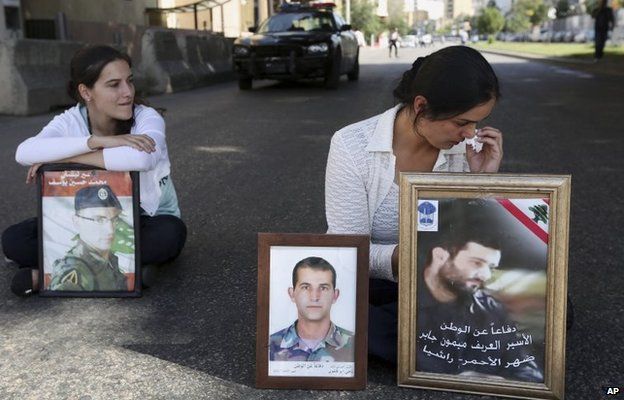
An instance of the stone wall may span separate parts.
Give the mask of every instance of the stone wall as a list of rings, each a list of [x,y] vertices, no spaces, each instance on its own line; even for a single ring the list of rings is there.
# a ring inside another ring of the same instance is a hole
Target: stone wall
[[[595,21],[589,14],[585,14],[581,15],[576,15],[554,20],[553,23],[553,31],[569,31],[574,33],[574,34],[582,32],[593,31]],[[614,11],[615,26],[610,36],[612,44],[620,44],[624,43],[624,9],[618,9]]]
[[[69,63],[73,54],[82,46],[78,42],[60,42],[44,40],[24,39],[10,39],[0,41],[0,114],[25,115],[48,112],[52,106],[71,104],[73,100],[67,95],[66,86],[69,79]]]
[[[169,93],[205,85],[212,82],[233,78],[233,71],[231,57],[233,40],[217,35],[202,31],[180,30],[173,30],[158,28],[148,28],[143,36],[142,41],[141,63],[137,68],[137,73],[141,77],[143,89],[147,94],[164,93]]]
[[[157,28],[150,28],[143,31],[139,47],[129,40],[130,46],[120,48],[133,56],[133,69],[138,92],[144,95],[175,92],[190,89],[225,80],[234,78],[231,59],[232,39],[202,31],[176,30]],[[69,79],[69,63],[73,54],[85,44],[78,42],[25,39],[0,40],[0,114],[27,115],[48,112],[52,107],[70,105],[73,101],[66,93],[66,84]]]

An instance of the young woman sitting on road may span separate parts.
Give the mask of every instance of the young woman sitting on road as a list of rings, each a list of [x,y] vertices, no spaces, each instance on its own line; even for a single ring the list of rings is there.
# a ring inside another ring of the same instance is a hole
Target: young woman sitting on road
[[[108,46],[93,46],[79,50],[71,60],[71,80],[68,86],[69,94],[78,104],[57,116],[36,135],[20,143],[16,153],[16,161],[29,167],[26,182],[32,182],[40,165],[44,163],[79,163],[116,171],[140,171],[140,201],[141,211],[140,224],[141,246],[140,252],[144,278],[147,285],[153,278],[156,266],[174,259],[180,254],[186,239],[186,227],[180,216],[176,192],[170,174],[170,164],[165,137],[165,124],[161,114],[136,99],[130,57]],[[31,218],[6,229],[2,236],[2,245],[6,258],[16,263],[20,268],[12,280],[11,290],[18,295],[27,295],[38,290],[39,286],[37,270],[38,256],[37,218]]]

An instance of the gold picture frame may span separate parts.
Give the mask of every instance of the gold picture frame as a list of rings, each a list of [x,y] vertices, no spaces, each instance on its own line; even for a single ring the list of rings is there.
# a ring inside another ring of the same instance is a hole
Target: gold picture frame
[[[558,175],[416,173],[400,173],[400,233],[398,379],[399,386],[530,399],[564,399],[564,389],[568,239],[571,177]]]

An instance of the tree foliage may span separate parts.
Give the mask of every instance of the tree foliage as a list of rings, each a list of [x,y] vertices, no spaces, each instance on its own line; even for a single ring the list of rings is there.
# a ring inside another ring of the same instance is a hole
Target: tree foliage
[[[529,30],[533,26],[537,26],[543,23],[547,19],[548,7],[543,0],[517,0],[514,4],[507,18],[505,28],[507,31],[516,32],[521,32]]]
[[[516,33],[523,32],[529,30],[531,26],[530,22],[527,16],[522,14],[516,13],[511,12],[506,18],[505,27],[505,31]]]
[[[408,26],[406,19],[406,14],[404,10],[404,0],[388,0],[388,17],[382,22],[386,30],[393,31],[396,27],[401,35],[407,34],[412,27]]]
[[[570,12],[570,6],[568,0],[558,0],[555,6],[556,10],[556,17],[559,19],[564,18],[568,16]]]
[[[351,25],[364,33],[366,38],[369,38],[371,34],[378,35],[382,30],[382,25],[376,13],[376,7],[375,3],[369,0],[352,0],[351,5]]]
[[[478,16],[476,20],[476,26],[480,34],[494,35],[501,31],[505,23],[505,19],[501,12],[497,8],[493,7],[485,7]]]

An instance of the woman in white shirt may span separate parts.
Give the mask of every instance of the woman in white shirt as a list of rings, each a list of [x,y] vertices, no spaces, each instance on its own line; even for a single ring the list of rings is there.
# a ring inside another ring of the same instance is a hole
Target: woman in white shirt
[[[79,103],[57,116],[36,135],[21,143],[16,152],[16,160],[23,165],[30,166],[26,181],[32,182],[40,165],[44,163],[79,163],[117,171],[140,171],[141,241],[141,259],[147,284],[152,279],[156,266],[175,259],[183,248],[186,238],[186,226],[180,218],[177,196],[170,175],[170,165],[165,137],[165,124],[161,115],[154,109],[146,106],[135,95],[130,57],[108,46],[91,46],[78,51],[71,60],[71,79],[68,85],[69,95]],[[10,288],[18,295],[27,295],[38,290],[38,277],[36,270],[38,262],[36,217],[6,228],[2,236],[2,243],[5,256],[21,267],[14,277]]]
[[[498,80],[492,68],[482,55],[474,49],[463,46],[451,46],[414,61],[411,69],[405,72],[393,93],[399,104],[381,114],[341,129],[332,138],[327,164],[325,198],[328,233],[370,234],[371,238],[370,253],[370,308],[369,353],[391,361],[396,360],[396,317],[398,253],[398,178],[400,171],[488,172],[497,173],[503,156],[502,133],[497,129],[487,126],[477,129],[477,124],[489,116],[500,95]],[[465,140],[475,137],[482,146],[480,153],[465,144]]]

